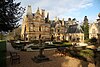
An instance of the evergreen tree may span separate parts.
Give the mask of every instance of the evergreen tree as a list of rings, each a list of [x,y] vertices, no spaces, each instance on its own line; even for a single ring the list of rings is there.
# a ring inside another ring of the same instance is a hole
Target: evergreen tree
[[[13,0],[0,0],[0,32],[4,31],[5,32],[11,31],[16,28],[19,27],[19,23],[18,22],[21,18],[25,10],[24,8],[20,6],[21,2],[17,3]]]
[[[89,25],[87,16],[84,17],[84,21],[82,27],[82,28],[84,32],[84,39],[87,40],[89,39]]]

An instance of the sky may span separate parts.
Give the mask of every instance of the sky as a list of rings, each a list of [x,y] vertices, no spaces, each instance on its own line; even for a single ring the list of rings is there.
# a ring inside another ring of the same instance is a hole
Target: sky
[[[27,11],[27,6],[30,5],[31,5],[32,9],[32,12],[35,13],[38,7],[41,9],[45,9],[46,12],[49,12],[50,16],[50,19],[53,20],[56,16],[60,18],[59,19],[65,18],[63,19],[68,20],[68,18],[77,18],[75,19],[81,23],[83,20],[85,15],[86,16],[87,16],[89,20],[90,23],[94,22],[98,18],[98,14],[100,11],[100,0],[14,0],[17,2],[21,2],[21,6],[26,8]]]

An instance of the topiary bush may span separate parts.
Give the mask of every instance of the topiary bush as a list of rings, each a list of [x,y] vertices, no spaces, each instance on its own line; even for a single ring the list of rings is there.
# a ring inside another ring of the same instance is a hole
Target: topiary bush
[[[81,55],[79,56],[81,56],[87,59],[87,60],[92,62],[92,60],[94,56],[93,50],[87,49],[85,50],[81,50],[79,54]]]
[[[63,45],[72,45],[72,43],[70,42],[64,42]]]
[[[32,41],[34,44],[38,44],[39,42],[39,40],[34,40]]]
[[[53,42],[53,44],[63,44],[63,42]]]

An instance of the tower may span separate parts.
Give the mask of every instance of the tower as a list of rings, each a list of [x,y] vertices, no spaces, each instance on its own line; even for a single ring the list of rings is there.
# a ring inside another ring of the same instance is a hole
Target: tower
[[[84,18],[84,23],[85,25],[88,21],[88,19],[86,15]]]
[[[31,5],[28,5],[27,10],[26,17],[27,15],[28,19],[32,19],[33,16],[32,13]]]

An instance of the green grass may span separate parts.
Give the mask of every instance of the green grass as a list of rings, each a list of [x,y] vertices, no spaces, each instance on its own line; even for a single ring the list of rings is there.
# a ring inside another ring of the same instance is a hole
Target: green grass
[[[6,41],[2,40],[0,40],[0,67],[6,67]]]

